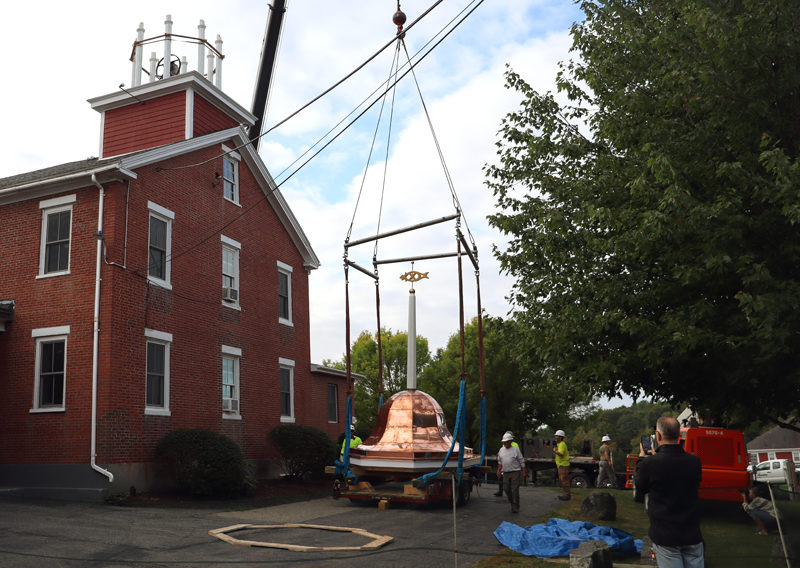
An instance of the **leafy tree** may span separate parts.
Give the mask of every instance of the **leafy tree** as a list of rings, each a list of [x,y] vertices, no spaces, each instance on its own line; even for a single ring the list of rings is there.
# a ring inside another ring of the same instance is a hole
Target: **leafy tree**
[[[354,381],[354,414],[357,418],[359,431],[372,431],[376,422],[380,390],[377,335],[365,330],[361,332],[351,347],[351,372],[365,376]],[[406,388],[407,376],[408,334],[404,332],[394,332],[390,329],[384,328],[381,332],[381,347],[383,363],[383,379],[384,401],[394,394]],[[424,367],[430,360],[430,353],[427,339],[418,335],[416,339],[417,365],[418,377]],[[344,356],[341,361],[324,360],[323,364],[330,367],[342,369],[346,368]]]
[[[574,59],[562,64],[557,81],[563,104],[551,93],[539,94],[514,70],[507,71],[507,86],[522,94],[521,107],[504,118],[498,144],[499,163],[486,169],[499,208],[489,222],[509,236],[508,248],[496,251],[503,270],[517,279],[510,299],[517,310],[519,351],[539,361],[547,380],[576,382],[595,395],[644,394],[673,404],[724,411],[734,424],[790,416],[800,398],[800,237],[796,226],[800,218],[800,38],[795,27],[800,18],[800,3],[777,0],[739,0],[719,3],[696,0],[587,0],[581,3],[586,19],[572,27]]]
[[[663,415],[674,416],[678,414],[667,404],[659,404],[644,401],[612,409],[595,408],[591,413],[566,427],[569,447],[577,450],[584,439],[591,439],[594,444],[594,453],[596,457],[603,435],[609,435],[611,439],[612,452],[615,471],[620,474],[625,471],[627,453],[638,453],[641,436],[653,434],[657,418]]]
[[[483,321],[487,416],[487,452],[494,452],[498,449],[503,432],[510,429],[518,437],[534,431],[543,423],[559,420],[568,415],[574,404],[589,401],[584,393],[571,391],[567,385],[554,385],[542,379],[541,375],[527,366],[528,360],[514,356],[513,342],[515,322],[486,316]],[[419,388],[434,397],[443,408],[449,429],[454,430],[458,401],[461,371],[461,335],[457,332],[450,337],[445,349],[438,349],[430,364],[424,369],[419,380]],[[476,448],[480,441],[480,377],[477,317],[464,326],[465,366],[467,377],[466,425],[465,440]]]

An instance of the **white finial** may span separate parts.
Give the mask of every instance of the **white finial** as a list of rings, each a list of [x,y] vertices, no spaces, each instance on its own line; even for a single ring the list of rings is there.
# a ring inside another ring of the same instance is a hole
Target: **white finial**
[[[165,35],[164,48],[163,71],[163,78],[168,78],[171,74],[171,43],[172,23],[171,15],[167,14],[165,22]]]
[[[143,49],[142,42],[144,38],[144,33],[145,31],[143,22],[140,22],[139,26],[137,29],[137,38],[133,61],[131,85],[136,86],[141,85],[142,58]]]
[[[214,65],[214,61],[215,57],[214,53],[210,51],[206,56],[207,60],[207,66],[208,70],[207,74],[207,78],[209,81],[213,81]]]
[[[150,63],[150,69],[149,82],[154,82],[156,79],[156,72],[157,68],[158,60],[156,52],[151,52]]]
[[[197,70],[200,75],[204,75],[205,71],[205,42],[202,40],[205,40],[205,31],[206,27],[203,19],[200,19],[198,27],[198,37],[201,41],[198,42]]]
[[[215,86],[219,89],[221,89],[222,73],[222,59],[220,55],[217,55],[216,62],[216,69]],[[223,42],[220,35],[218,33],[215,43],[216,50],[220,54],[222,53],[222,48]]]

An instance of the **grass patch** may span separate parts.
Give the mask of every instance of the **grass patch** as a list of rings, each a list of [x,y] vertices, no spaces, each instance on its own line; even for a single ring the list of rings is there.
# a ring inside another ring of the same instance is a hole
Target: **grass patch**
[[[702,505],[701,528],[706,545],[705,559],[707,568],[751,568],[755,566],[786,566],[785,560],[770,560],[773,544],[778,538],[777,534],[766,537],[755,535],[755,525],[742,509],[739,502],[704,501]],[[612,522],[592,521],[597,524],[611,526],[625,531],[640,539],[646,536],[649,528],[649,520],[642,504],[634,502],[630,491],[620,490],[608,490],[615,496],[617,503],[617,520]],[[522,567],[529,568],[551,568],[557,565],[564,565],[565,558],[550,560],[532,558],[506,549],[506,552],[482,560],[476,564],[476,568]],[[544,523],[549,518],[557,517],[573,521],[583,520],[580,511],[582,500],[597,489],[572,489],[572,501],[565,502],[531,523]],[[783,501],[778,505],[784,517],[784,531],[790,541],[795,534],[800,534],[800,502]],[[615,566],[636,565],[640,562],[636,556],[614,559]]]

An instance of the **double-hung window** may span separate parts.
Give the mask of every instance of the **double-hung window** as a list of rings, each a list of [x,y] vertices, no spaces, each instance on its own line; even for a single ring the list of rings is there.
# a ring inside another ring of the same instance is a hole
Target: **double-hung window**
[[[145,414],[168,416],[171,414],[169,408],[170,390],[169,386],[170,376],[170,347],[172,340],[172,334],[145,328],[146,346],[146,363]]]
[[[222,406],[224,418],[238,418],[240,415],[240,360],[242,352],[241,349],[223,345],[221,349],[222,351]]]
[[[222,147],[223,152],[226,152],[222,159],[223,163],[222,181],[224,198],[234,203],[239,204],[239,163],[241,159],[240,155],[224,145]]]
[[[328,394],[327,399],[328,421],[330,423],[338,423],[338,388],[337,384],[328,383],[327,388]]]
[[[222,246],[222,295],[223,303],[228,306],[239,307],[239,302],[240,283],[239,274],[239,255],[241,247],[240,243],[225,236],[221,236]]]
[[[279,322],[288,325],[292,325],[291,279],[292,273],[292,268],[290,265],[277,261],[278,271],[278,308]]]
[[[152,202],[148,202],[149,218],[148,277],[148,281],[167,288],[171,288],[171,261],[172,227],[174,216],[173,212]]]
[[[70,329],[68,325],[58,327],[32,329],[32,336],[36,342],[36,355],[34,385],[34,396],[32,412],[41,412],[64,411],[65,405],[67,339]]]
[[[42,221],[39,272],[39,277],[46,277],[69,273],[70,263],[70,253],[73,204],[76,200],[76,194],[64,196],[41,201],[38,205],[42,211]]]
[[[293,360],[279,358],[280,374],[280,410],[281,414],[280,419],[281,422],[295,422],[294,407],[294,370],[295,364]]]

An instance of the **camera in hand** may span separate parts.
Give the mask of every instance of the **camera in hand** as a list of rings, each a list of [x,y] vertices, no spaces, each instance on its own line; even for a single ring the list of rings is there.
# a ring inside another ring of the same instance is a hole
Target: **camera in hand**
[[[643,449],[646,453],[652,451],[652,441],[650,436],[648,435],[644,435],[642,436],[641,437],[641,444]]]

